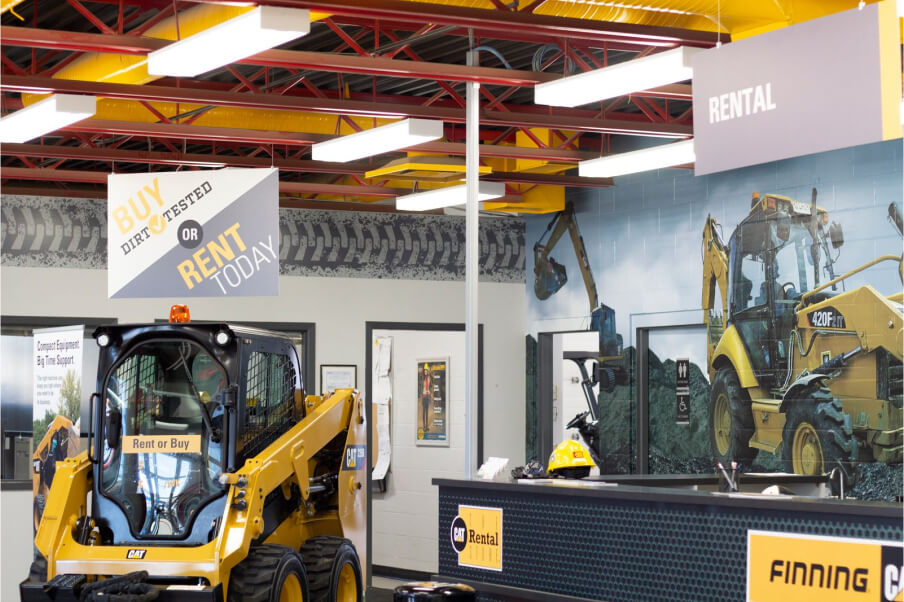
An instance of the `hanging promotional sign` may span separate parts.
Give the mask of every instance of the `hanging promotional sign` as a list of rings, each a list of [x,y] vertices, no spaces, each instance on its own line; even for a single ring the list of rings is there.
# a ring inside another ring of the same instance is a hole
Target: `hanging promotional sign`
[[[894,2],[884,1],[776,30],[697,53],[693,59],[693,113],[696,176],[772,161],[901,137],[899,110],[901,83],[900,38]]]
[[[799,602],[865,601],[900,602],[904,591],[904,568],[902,542],[855,539],[749,530],[748,536],[747,599],[753,601],[791,600]]]
[[[458,556],[458,565],[475,568],[502,571],[503,521],[503,508],[458,505],[458,514],[453,520],[450,530],[451,543]]]
[[[447,410],[447,398],[448,392],[447,381],[448,359],[417,360],[418,387],[416,409],[417,445],[449,446]]]
[[[111,174],[108,178],[108,293],[111,298],[176,297],[274,296],[278,294],[279,249],[278,224],[278,169],[223,169],[215,171],[160,172],[136,174]]]
[[[83,357],[84,325],[58,328],[38,329],[33,331],[33,425],[32,430],[34,450],[32,457],[33,466],[34,526],[37,529],[55,472],[57,462],[79,454],[79,421],[81,402],[81,381]]]

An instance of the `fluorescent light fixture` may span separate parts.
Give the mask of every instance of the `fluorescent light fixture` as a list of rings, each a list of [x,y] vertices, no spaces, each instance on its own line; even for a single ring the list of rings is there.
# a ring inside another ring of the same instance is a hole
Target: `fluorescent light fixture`
[[[338,162],[345,162],[406,148],[443,137],[443,121],[416,119],[406,119],[398,122],[317,143],[312,146],[312,156],[314,160]]]
[[[96,111],[96,98],[92,96],[86,96],[63,94],[56,94],[14,112],[0,120],[0,142],[7,143],[20,143],[37,138],[66,126],[83,120],[93,116]]]
[[[665,144],[630,152],[607,156],[580,162],[578,166],[580,176],[591,177],[611,177],[640,172],[661,168],[691,163],[695,162],[694,142],[692,139],[679,142]]]
[[[410,211],[422,211],[467,204],[467,189],[466,184],[462,184],[403,196],[396,198],[396,209]],[[478,186],[478,201],[482,202],[505,196],[505,182],[497,182],[479,181]]]
[[[649,56],[624,62],[597,70],[586,72],[535,85],[535,103],[557,106],[573,107],[687,80],[692,78],[691,58],[701,49],[686,47],[680,47]]]
[[[190,77],[204,73],[280,45],[307,34],[310,29],[309,10],[262,6],[246,13],[152,52],[148,56],[148,71],[151,75]]]

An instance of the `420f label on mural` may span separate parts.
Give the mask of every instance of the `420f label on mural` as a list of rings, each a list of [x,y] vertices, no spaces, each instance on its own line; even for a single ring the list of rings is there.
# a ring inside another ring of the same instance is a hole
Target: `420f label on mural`
[[[274,169],[224,169],[211,171],[110,175],[108,179],[108,292],[110,297],[205,297],[278,295],[278,172]]]

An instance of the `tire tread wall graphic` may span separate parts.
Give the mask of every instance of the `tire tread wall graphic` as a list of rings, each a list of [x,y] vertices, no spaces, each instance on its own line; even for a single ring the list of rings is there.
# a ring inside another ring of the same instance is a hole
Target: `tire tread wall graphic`
[[[414,215],[280,209],[280,270],[283,275],[306,276],[380,278],[426,280],[460,280],[464,278],[465,264],[464,219],[456,216]],[[106,268],[106,202],[96,200],[17,196],[3,196],[0,204],[2,265],[29,267]],[[516,218],[483,219],[480,231],[480,280],[485,281],[516,283],[525,281],[524,221]]]
[[[0,231],[0,245],[3,265],[34,267],[105,268],[106,264],[106,208],[104,203],[92,200],[17,196],[4,196],[0,205],[2,224]]]
[[[294,275],[409,279],[420,280],[459,280],[464,278],[465,260],[464,219],[452,216],[385,214],[307,210],[303,211],[280,209],[280,256],[282,273]],[[500,282],[524,282],[524,225],[521,219],[493,219],[484,221],[480,230],[480,280]]]

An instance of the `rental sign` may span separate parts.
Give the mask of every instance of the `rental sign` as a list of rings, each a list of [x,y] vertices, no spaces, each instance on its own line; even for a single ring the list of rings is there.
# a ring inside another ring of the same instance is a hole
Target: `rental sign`
[[[901,87],[900,38],[894,3],[886,0],[744,39],[696,54],[693,59],[693,102],[695,173],[699,175],[901,137],[899,106]]]
[[[278,178],[276,169],[225,169],[217,171],[161,172],[134,174],[113,174],[108,177],[108,293],[111,298],[172,297],[274,296],[278,294]]]

